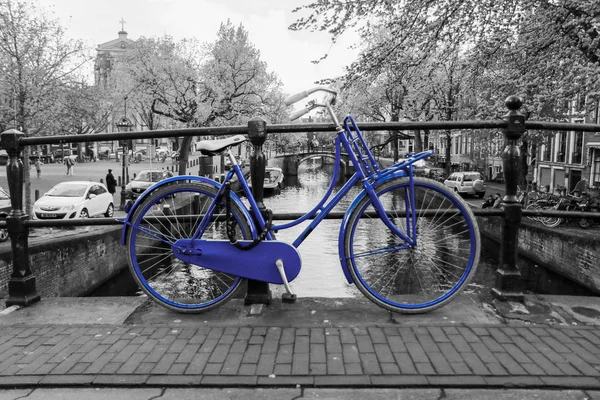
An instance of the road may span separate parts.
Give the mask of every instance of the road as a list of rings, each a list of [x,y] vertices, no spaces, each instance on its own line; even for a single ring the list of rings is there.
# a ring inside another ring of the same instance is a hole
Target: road
[[[70,176],[66,176],[66,166],[63,164],[51,163],[42,165],[41,179],[36,177],[36,171],[33,165],[30,170],[31,180],[31,193],[32,201],[35,201],[36,197],[40,197],[56,184],[61,182],[82,180],[87,181],[104,181],[109,168],[113,170],[113,174],[118,181],[122,174],[122,163],[114,161],[108,161],[104,160],[102,161],[83,163],[77,163],[73,168],[74,175]],[[146,161],[139,163],[133,163],[128,167],[128,172],[131,179],[141,171],[145,169],[172,169],[177,166],[169,160],[164,163]],[[8,191],[8,185],[6,168],[0,167],[0,186]],[[114,196],[115,209],[118,209],[120,204],[120,195],[121,189],[119,186]],[[197,167],[191,167],[187,172],[197,173]]]

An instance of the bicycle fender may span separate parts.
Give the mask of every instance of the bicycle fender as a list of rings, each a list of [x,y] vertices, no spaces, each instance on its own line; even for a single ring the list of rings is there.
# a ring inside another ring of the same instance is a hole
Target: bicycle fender
[[[208,184],[212,186],[216,189],[220,189],[221,184],[211,179],[202,176],[186,175],[182,175],[165,179],[155,184],[142,193],[142,194],[134,203],[131,207],[126,217],[120,221],[124,223],[122,230],[121,240],[121,244],[125,245],[126,238],[128,231],[132,225],[131,221],[136,210],[139,206],[151,192],[161,187],[177,181],[194,181]],[[251,228],[253,237],[257,235],[255,231],[255,227],[252,221],[253,221],[248,211],[245,206],[239,198],[233,191],[230,194],[232,201],[238,205],[240,209],[244,212],[244,216],[247,220]]]
[[[362,199],[367,196],[367,192],[364,188],[355,198],[347,210],[342,221],[340,228],[338,242],[338,252],[341,266],[345,277],[350,285],[355,282],[354,281],[349,271],[349,268],[347,260],[344,254],[344,239],[347,228],[348,230],[349,217]],[[383,176],[371,184],[374,189],[378,186],[392,179],[406,176],[402,170],[395,173]]]

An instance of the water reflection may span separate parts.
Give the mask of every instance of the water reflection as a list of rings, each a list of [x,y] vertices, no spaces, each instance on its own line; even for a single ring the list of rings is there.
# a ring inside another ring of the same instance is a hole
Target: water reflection
[[[350,297],[361,296],[355,286],[348,284],[340,266],[337,243],[339,228],[341,220],[324,220],[308,237],[298,248],[302,258],[302,269],[299,276],[290,284],[298,297]],[[298,176],[286,176],[286,186],[280,195],[264,198],[265,205],[276,213],[293,212],[305,212],[315,207],[327,191],[333,171],[333,165],[322,165],[318,160],[310,160],[300,165]],[[277,239],[288,242],[294,241],[310,222],[304,222],[298,226],[280,231],[277,235]],[[358,191],[356,187],[333,211],[345,211]],[[271,285],[274,297],[284,292],[284,288],[276,285]],[[344,183],[340,183],[336,187],[337,191]]]

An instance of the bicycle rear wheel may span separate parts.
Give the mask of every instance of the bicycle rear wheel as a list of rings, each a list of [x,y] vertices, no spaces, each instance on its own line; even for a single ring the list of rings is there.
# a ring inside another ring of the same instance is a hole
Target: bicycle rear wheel
[[[181,181],[158,188],[141,203],[134,213],[126,239],[126,245],[130,270],[142,290],[151,298],[163,306],[176,311],[189,313],[206,311],[225,303],[235,292],[236,288],[240,285],[242,278],[204,268],[200,265],[185,263],[173,256],[171,247],[178,239],[191,238],[216,195],[217,189],[206,183],[190,181]],[[231,206],[231,217],[236,223],[235,229],[238,238],[251,239],[251,230],[242,210],[232,201]],[[227,240],[225,220],[211,222],[202,234],[200,238]],[[214,212],[214,216],[225,216],[225,201]]]
[[[377,304],[389,310],[405,313],[423,313],[441,307],[451,300],[464,289],[475,272],[480,254],[479,232],[474,216],[465,201],[442,185],[429,179],[414,178],[415,207],[417,211],[417,246],[410,246],[390,230],[377,216],[373,217],[374,209],[370,198],[366,195],[351,212],[344,238],[344,255],[347,260],[350,272],[357,286],[365,296]],[[392,221],[402,232],[406,232],[406,218],[400,214],[410,209],[410,185],[407,178],[395,178],[375,188],[378,197]]]

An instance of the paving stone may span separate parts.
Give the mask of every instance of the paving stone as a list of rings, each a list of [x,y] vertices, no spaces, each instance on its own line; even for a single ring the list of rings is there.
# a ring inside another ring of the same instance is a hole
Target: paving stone
[[[442,343],[448,343],[451,341],[450,340],[446,335],[441,327],[427,327],[428,331],[431,336],[435,342],[439,344]]]
[[[294,354],[292,361],[291,374],[294,375],[309,375],[309,370],[310,360],[309,354],[303,353]]]
[[[296,354],[302,353],[304,354],[308,354],[310,350],[309,343],[310,345],[310,340],[309,336],[298,336],[295,341],[293,349],[293,353]]]
[[[345,374],[343,358],[341,353],[333,353],[327,352],[327,374],[332,375],[341,375]],[[367,370],[366,366],[364,370]],[[363,361],[364,363],[364,358]]]
[[[325,342],[325,333],[324,329],[320,328],[311,328],[310,333],[310,341],[311,345],[314,344],[324,344]]]
[[[242,360],[242,353],[230,353],[225,360],[222,367],[221,374],[227,375],[231,375],[236,374],[238,370]]]
[[[382,328],[376,327],[369,327],[368,330],[372,343],[387,343],[387,339],[384,333]]]
[[[394,356],[402,374],[416,374],[418,373],[415,365],[412,359],[408,353],[394,353]]]
[[[272,374],[275,362],[275,354],[261,354],[258,363],[256,373],[258,375],[268,375]]]
[[[187,364],[179,363],[175,363],[177,362],[173,363],[169,369],[166,374],[173,376],[174,375],[184,375],[185,371],[186,370],[188,365]]]
[[[186,375],[195,375],[203,373],[205,367],[211,354],[205,353],[196,353],[191,360],[185,372]]]
[[[277,376],[282,375],[291,375],[291,370],[292,366],[291,363],[289,364],[275,364],[274,368],[273,369],[273,374]]]
[[[281,345],[278,352],[277,351],[276,362],[279,363],[290,363],[292,362],[293,350],[293,344],[288,344],[284,345]]]
[[[415,366],[419,374],[424,375],[435,375],[436,373],[435,369],[433,368],[432,364],[431,364],[427,362],[417,362],[416,361]]]

